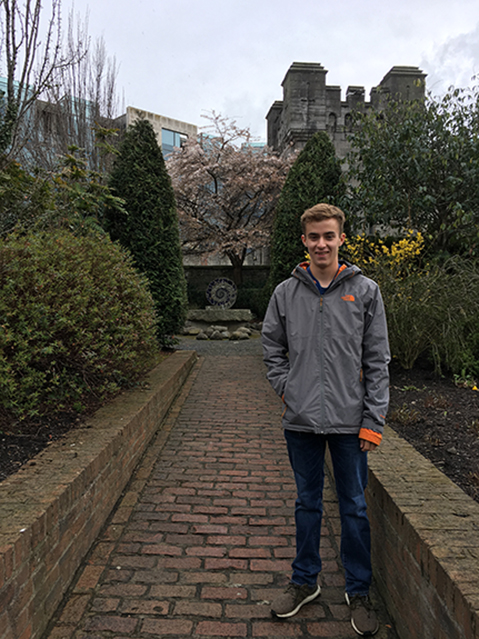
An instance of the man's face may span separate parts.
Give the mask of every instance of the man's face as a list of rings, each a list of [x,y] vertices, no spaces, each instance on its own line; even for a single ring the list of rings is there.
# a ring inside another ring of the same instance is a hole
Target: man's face
[[[316,222],[311,222],[307,224],[305,233],[302,237],[302,241],[310,256],[312,265],[317,268],[323,270],[333,267],[337,264],[339,247],[344,243],[345,237],[345,233],[339,234],[339,223],[336,219],[332,218]]]

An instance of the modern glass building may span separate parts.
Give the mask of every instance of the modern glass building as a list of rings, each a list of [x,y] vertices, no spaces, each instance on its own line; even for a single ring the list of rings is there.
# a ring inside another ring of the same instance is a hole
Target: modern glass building
[[[174,148],[180,148],[185,141],[192,136],[195,140],[198,134],[198,129],[196,125],[188,123],[154,113],[145,111],[134,107],[127,107],[126,113],[122,118],[124,125],[127,127],[139,118],[144,118],[151,122],[153,128],[157,135],[158,142],[165,158],[172,152]]]

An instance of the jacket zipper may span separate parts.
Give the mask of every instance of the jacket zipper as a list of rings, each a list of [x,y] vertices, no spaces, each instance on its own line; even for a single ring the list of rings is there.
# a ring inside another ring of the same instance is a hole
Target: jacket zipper
[[[324,381],[323,377],[324,373],[324,338],[323,301],[324,295],[320,295],[320,368],[319,372],[320,384],[320,422],[319,427],[320,431],[319,434],[323,434],[325,421],[325,398]]]

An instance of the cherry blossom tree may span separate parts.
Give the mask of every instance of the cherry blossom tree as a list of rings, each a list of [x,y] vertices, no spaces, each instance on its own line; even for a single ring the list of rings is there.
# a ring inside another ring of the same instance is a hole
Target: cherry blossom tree
[[[242,280],[242,267],[248,251],[264,247],[269,244],[275,207],[288,172],[296,156],[281,157],[268,148],[255,144],[249,129],[239,127],[235,121],[212,112],[208,117],[209,124],[197,139],[188,139],[182,148],[174,151],[166,161],[176,196],[184,254],[218,255],[228,257],[234,269],[234,279],[239,285]]]

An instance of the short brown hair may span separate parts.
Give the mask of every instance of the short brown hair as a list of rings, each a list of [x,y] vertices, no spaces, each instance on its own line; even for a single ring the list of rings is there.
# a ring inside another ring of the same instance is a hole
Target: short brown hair
[[[343,233],[345,221],[345,215],[341,209],[332,205],[325,203],[320,203],[308,209],[301,215],[301,224],[303,235],[306,231],[306,225],[309,223],[322,221],[326,219],[337,219],[339,226],[339,235]]]

